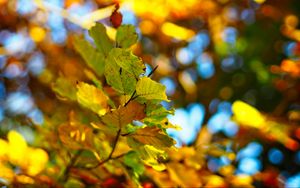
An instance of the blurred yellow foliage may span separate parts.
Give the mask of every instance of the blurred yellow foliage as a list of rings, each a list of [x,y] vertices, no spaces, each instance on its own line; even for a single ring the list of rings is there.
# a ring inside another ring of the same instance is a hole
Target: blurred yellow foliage
[[[226,184],[222,177],[215,175],[211,175],[208,179],[208,181],[205,186],[205,187],[209,188],[210,187],[221,187],[219,188],[223,187],[226,187]]]
[[[241,174],[241,175],[234,176],[231,183],[232,183],[234,187],[254,187],[250,184],[252,184],[253,180],[251,176],[245,174]]]
[[[37,26],[35,26],[31,28],[30,29],[29,33],[32,40],[36,42],[40,42],[43,41],[46,35],[46,31],[42,28]]]
[[[255,2],[261,4],[265,2],[267,0],[254,0]]]
[[[138,15],[146,16],[150,17],[155,18],[156,21],[161,22],[165,20],[167,18],[172,14],[175,16],[185,16],[183,15],[190,13],[186,10],[189,10],[194,9],[196,4],[199,4],[199,1],[195,0],[154,0],[156,1],[150,0],[125,0],[123,1],[133,5],[133,9],[137,14]]]
[[[265,123],[265,117],[256,109],[248,104],[241,101],[235,101],[232,106],[232,109],[234,117],[233,117],[235,121],[236,121],[240,124],[257,128],[262,128],[262,127]]]
[[[181,27],[170,22],[165,22],[162,26],[161,28],[162,32],[166,35],[174,38],[180,40],[188,40],[192,38],[195,34],[195,32],[191,30],[187,29],[183,27]]]
[[[0,140],[0,177],[8,180],[8,181],[12,179],[13,175],[13,170],[6,166],[5,162],[8,162],[16,166],[20,167],[23,172],[31,176],[34,176],[40,173],[45,167],[48,161],[48,155],[43,149],[29,147],[26,142],[22,135],[12,129],[7,136],[8,141],[1,139]]]

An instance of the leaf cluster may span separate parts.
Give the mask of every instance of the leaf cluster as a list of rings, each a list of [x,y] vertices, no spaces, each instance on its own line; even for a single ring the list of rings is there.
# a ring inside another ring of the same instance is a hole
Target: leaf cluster
[[[58,78],[52,86],[53,90],[58,96],[75,104],[78,108],[71,109],[69,119],[59,125],[58,130],[60,141],[72,154],[69,162],[61,176],[61,181],[68,182],[72,169],[93,170],[97,171],[105,169],[111,171],[116,171],[116,169],[121,169],[122,175],[127,177],[132,182],[139,183],[139,177],[143,174],[145,165],[161,170],[165,169],[165,166],[160,159],[167,157],[166,150],[171,149],[176,142],[166,134],[166,129],[172,127],[166,117],[174,111],[165,109],[161,104],[162,101],[169,101],[166,95],[166,90],[165,86],[151,79],[149,75],[145,75],[146,68],[142,59],[133,54],[130,47],[136,43],[138,39],[137,34],[133,26],[129,25],[123,25],[118,28],[116,35],[116,40],[114,43],[107,35],[105,26],[100,23],[98,23],[89,30],[89,34],[93,41],[91,42],[85,39],[81,36],[74,37],[74,46],[76,50],[84,60],[86,67],[85,72],[90,81],[79,81],[75,84],[71,83],[67,78],[62,77]],[[89,115],[82,118],[79,117],[82,111]],[[95,160],[86,160],[87,156]],[[114,172],[111,174],[120,175]],[[89,118],[91,116],[95,118]]]

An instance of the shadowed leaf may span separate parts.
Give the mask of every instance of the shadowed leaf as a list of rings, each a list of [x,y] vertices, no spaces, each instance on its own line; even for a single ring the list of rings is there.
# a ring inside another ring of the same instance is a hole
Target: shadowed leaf
[[[123,25],[118,28],[116,36],[116,40],[117,44],[123,48],[127,48],[136,43],[138,38],[138,36],[133,25]]]
[[[122,106],[115,110],[109,113],[102,117],[102,120],[105,124],[115,126],[121,128],[126,125],[130,123],[134,120],[142,120],[145,116],[144,109],[145,111],[145,106],[133,101],[126,106]]]
[[[98,76],[102,76],[104,72],[105,61],[104,56],[104,55],[98,52],[89,42],[84,39],[80,37],[75,37],[74,40],[74,45],[76,50],[82,57],[85,61],[89,68],[90,67]]]

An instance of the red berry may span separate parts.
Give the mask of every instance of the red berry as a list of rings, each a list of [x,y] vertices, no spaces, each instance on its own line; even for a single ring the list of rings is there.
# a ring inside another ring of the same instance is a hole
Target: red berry
[[[110,20],[114,28],[117,28],[121,25],[122,21],[122,14],[119,12],[115,10],[112,14],[110,18]]]

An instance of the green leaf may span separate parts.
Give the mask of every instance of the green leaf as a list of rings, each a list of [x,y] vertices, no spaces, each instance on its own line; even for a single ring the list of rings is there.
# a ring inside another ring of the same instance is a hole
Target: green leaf
[[[162,120],[166,118],[168,115],[173,114],[174,114],[174,110],[172,109],[173,110],[168,110],[163,106],[161,104],[151,103],[147,103],[146,113],[147,117],[158,120]]]
[[[59,77],[52,85],[52,90],[62,98],[66,98],[70,100],[74,100],[75,101],[77,97],[76,96],[76,88],[74,84],[69,80],[63,77]]]
[[[112,42],[109,38],[106,32],[106,29],[104,25],[100,23],[96,23],[96,25],[92,27],[89,31],[89,35],[93,38],[97,48],[98,49],[100,53],[104,54],[104,56],[107,56],[109,52],[113,47],[113,43]]]
[[[136,43],[138,38],[138,36],[133,25],[123,25],[118,28],[116,36],[116,40],[117,44],[123,48],[127,48]]]
[[[145,111],[145,106],[133,101],[126,106],[122,106],[115,110],[109,113],[108,113],[102,117],[102,120],[105,124],[110,125],[121,128],[126,125],[130,123],[134,120],[140,120],[144,118],[145,116],[144,109]]]
[[[142,97],[149,100],[159,100],[170,101],[167,99],[166,92],[166,87],[163,85],[154,81],[147,77],[143,77],[137,82],[136,91],[137,95],[140,97]]]
[[[92,85],[87,84],[83,82],[80,82],[77,86],[78,89],[77,94],[77,101],[83,106],[91,110],[101,116],[105,114],[108,110],[108,103],[107,103],[109,99],[102,90],[99,89]]]
[[[119,67],[114,61],[108,61],[110,60],[106,61],[105,70],[104,74],[107,82],[110,86],[120,94],[122,95],[126,95],[126,94],[130,95],[134,92],[135,88],[137,82],[135,77],[133,75]]]
[[[102,76],[104,72],[105,61],[104,56],[104,55],[98,52],[89,42],[84,39],[80,37],[76,36],[74,39],[74,45],[76,50],[82,57],[85,61],[89,68],[91,68],[98,76]]]
[[[114,62],[115,63],[121,68],[129,73],[133,74],[135,78],[139,78],[140,75],[145,72],[145,66],[141,59],[136,56],[131,53],[133,52],[123,49],[119,48],[115,48],[111,50],[108,57],[108,63]]]
[[[144,166],[140,160],[140,157],[138,153],[134,151],[132,151],[128,153],[124,156],[124,161],[125,165],[131,167],[133,169],[134,173],[138,174],[139,175],[143,174],[144,170]]]
[[[159,128],[155,127],[147,127],[139,129],[134,133],[127,136],[131,138],[135,141],[145,145],[151,145],[159,149],[163,149],[165,147],[170,147],[174,145],[174,140],[164,133]]]

